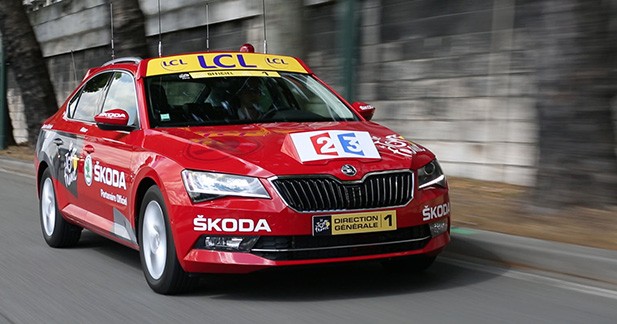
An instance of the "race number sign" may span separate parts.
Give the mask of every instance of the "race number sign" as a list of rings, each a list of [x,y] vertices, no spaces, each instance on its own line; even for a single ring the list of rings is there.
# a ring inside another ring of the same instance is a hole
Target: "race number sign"
[[[331,130],[327,131],[319,131],[289,134],[300,162],[342,158],[359,158],[380,159],[380,156],[369,133],[362,131],[348,131]]]

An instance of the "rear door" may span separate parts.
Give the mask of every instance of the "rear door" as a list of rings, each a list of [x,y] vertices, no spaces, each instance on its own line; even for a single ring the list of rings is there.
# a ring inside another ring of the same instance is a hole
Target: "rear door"
[[[84,185],[83,180],[84,140],[86,135],[94,126],[94,116],[100,109],[106,88],[111,75],[109,73],[96,75],[86,83],[69,102],[66,112],[62,120],[55,125],[51,141],[57,148],[57,153],[52,157],[53,171],[58,179],[57,196],[59,207],[69,217],[83,221],[87,215],[84,211],[82,202]]]

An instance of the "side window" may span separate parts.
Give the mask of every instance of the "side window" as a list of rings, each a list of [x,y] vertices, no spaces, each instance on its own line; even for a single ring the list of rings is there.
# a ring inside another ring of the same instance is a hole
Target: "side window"
[[[123,72],[115,72],[112,79],[103,107],[103,112],[113,109],[117,109],[119,108],[125,110],[129,115],[129,125],[137,125],[137,99],[134,78],[129,73]]]
[[[94,116],[98,113],[103,96],[108,82],[112,74],[113,73],[104,73],[96,76],[86,83],[78,96],[77,105],[72,113],[72,118],[87,121],[94,121]]]
[[[72,118],[73,118],[79,97],[79,94],[78,94],[74,97],[73,97],[69,103],[67,110],[67,117]]]

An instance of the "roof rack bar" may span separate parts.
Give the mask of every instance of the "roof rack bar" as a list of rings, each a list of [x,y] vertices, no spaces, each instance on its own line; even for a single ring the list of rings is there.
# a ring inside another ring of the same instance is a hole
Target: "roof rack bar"
[[[113,59],[103,64],[102,66],[106,66],[121,63],[131,63],[138,64],[142,59],[138,57],[123,57],[121,58]]]

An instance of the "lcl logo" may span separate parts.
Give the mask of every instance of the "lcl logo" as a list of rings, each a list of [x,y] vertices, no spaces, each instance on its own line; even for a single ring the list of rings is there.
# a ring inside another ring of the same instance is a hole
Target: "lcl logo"
[[[288,65],[283,58],[273,57],[270,57],[266,58],[266,63],[270,66],[274,68],[278,68],[282,65]]]
[[[282,65],[287,65],[289,64],[285,62],[283,58],[278,58],[274,57],[276,58],[266,58],[266,62],[269,64]]]
[[[203,69],[216,69],[220,68],[225,69],[229,69],[241,67],[246,68],[255,68],[258,66],[251,64],[247,64],[243,55],[241,54],[236,54],[234,55],[225,53],[214,56],[211,61],[208,61],[206,56],[200,54],[197,58],[200,65]]]
[[[187,65],[188,64],[183,61],[183,59],[171,59],[173,60],[168,60],[161,62],[161,64],[162,68],[171,71],[176,71],[181,70],[183,69],[183,65]]]

